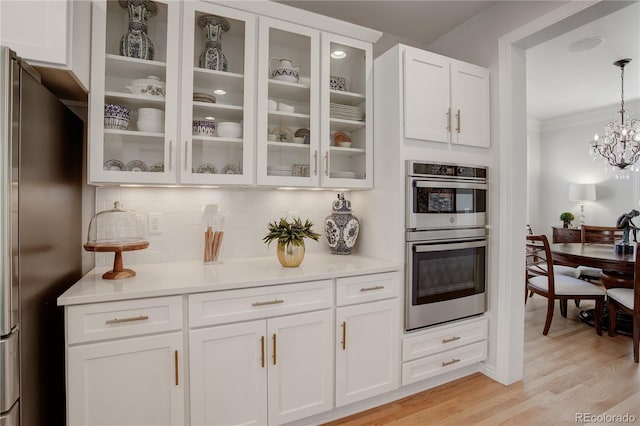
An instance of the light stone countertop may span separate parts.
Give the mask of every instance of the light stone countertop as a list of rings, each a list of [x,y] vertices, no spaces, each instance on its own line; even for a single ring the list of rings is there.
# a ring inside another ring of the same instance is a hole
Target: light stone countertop
[[[58,306],[194,293],[256,287],[336,278],[397,271],[401,269],[401,264],[379,259],[354,255],[307,254],[299,267],[289,268],[282,267],[275,256],[229,260],[217,264],[205,265],[201,262],[183,262],[152,264],[124,265],[136,272],[136,277],[118,280],[104,280],[101,275],[112,267],[99,267],[92,270],[60,296],[57,301]]]

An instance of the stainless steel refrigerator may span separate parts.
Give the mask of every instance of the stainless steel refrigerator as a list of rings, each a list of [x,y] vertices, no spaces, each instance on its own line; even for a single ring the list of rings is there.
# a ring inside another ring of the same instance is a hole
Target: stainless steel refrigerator
[[[40,83],[39,75],[8,48],[0,47],[0,216],[0,265],[2,277],[0,296],[0,426],[64,425],[65,421],[64,313],[56,306],[56,298],[81,277],[81,222],[83,122]]]

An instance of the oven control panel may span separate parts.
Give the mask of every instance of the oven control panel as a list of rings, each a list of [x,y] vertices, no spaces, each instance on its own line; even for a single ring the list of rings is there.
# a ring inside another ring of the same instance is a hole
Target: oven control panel
[[[413,176],[430,177],[456,179],[467,180],[467,179],[480,180],[487,180],[487,167],[474,166],[458,165],[435,163],[428,163],[413,161],[409,161],[407,169],[408,175]]]

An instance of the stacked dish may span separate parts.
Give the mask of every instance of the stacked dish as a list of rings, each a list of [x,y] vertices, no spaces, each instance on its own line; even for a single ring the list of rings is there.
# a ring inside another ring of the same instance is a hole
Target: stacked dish
[[[203,92],[193,92],[193,101],[201,102],[216,103],[216,97],[210,94]]]
[[[129,108],[115,104],[107,103],[104,106],[104,127],[107,129],[116,129],[123,130],[128,128],[130,117],[130,112]]]
[[[271,165],[267,165],[267,175],[272,176],[293,176],[292,168],[289,164],[289,166]]]
[[[161,81],[159,77],[155,76],[149,76],[145,78],[133,80],[131,86],[125,87],[133,94],[156,96],[165,97],[165,82]]]
[[[330,177],[333,178],[341,178],[354,179],[356,178],[356,174],[354,172],[346,171],[334,171],[330,173]]]
[[[330,117],[333,118],[361,121],[363,120],[363,114],[361,108],[357,106],[344,105],[335,103],[330,103]]]
[[[203,136],[213,136],[215,131],[215,122],[211,121],[201,120],[193,120],[192,125],[192,135]]]

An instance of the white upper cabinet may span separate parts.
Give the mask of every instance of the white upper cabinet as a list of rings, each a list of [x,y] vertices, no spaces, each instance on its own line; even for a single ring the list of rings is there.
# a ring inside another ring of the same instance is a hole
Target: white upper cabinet
[[[213,184],[251,184],[254,176],[255,116],[254,96],[255,92],[255,63],[256,19],[255,15],[209,3],[184,2],[182,56],[181,120],[180,183]],[[205,59],[217,56],[221,50],[224,59]],[[217,129],[207,127],[211,122]]]
[[[180,4],[172,1],[154,1],[156,12],[149,11],[146,19],[147,35],[152,44],[153,55],[149,54],[146,59],[121,55],[120,47],[122,39],[128,34],[129,22],[129,12],[114,1],[93,3],[92,52],[92,86],[89,109],[89,180],[94,183],[176,183],[179,85],[178,72],[180,43],[175,34],[179,34],[180,22]],[[142,94],[132,88],[135,80],[155,78],[166,85],[164,92],[144,89]],[[129,120],[108,123],[105,115],[107,108],[128,114]]]
[[[258,56],[257,183],[262,185],[303,186],[318,186],[320,171],[319,63],[320,55],[319,32],[306,27],[267,18],[260,18],[259,37],[261,45]]]
[[[31,1],[5,0],[0,2],[0,45],[10,47],[22,58],[27,60],[32,65],[62,69],[71,71],[84,90],[89,91],[89,47],[90,15],[91,3],[87,1],[60,0],[56,1],[35,0]]]
[[[459,61],[429,52],[408,48],[404,51],[404,133],[406,138],[458,144],[486,148],[490,147],[490,118],[489,75],[488,69]]]

